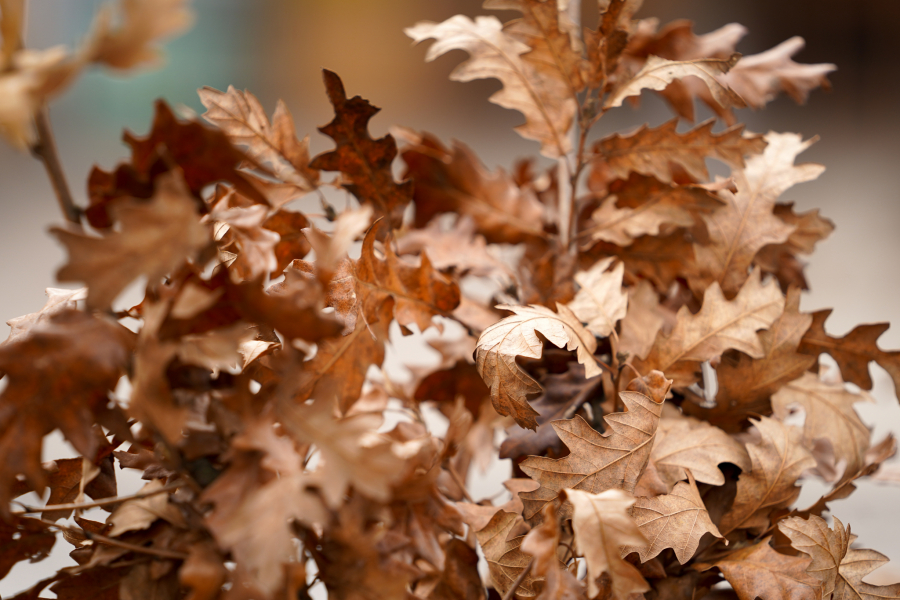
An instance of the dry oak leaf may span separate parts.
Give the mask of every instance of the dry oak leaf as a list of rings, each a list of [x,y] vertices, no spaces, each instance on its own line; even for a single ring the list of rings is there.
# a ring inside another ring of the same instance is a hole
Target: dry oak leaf
[[[535,575],[542,579],[542,586],[536,600],[576,600],[584,597],[583,584],[567,570],[566,566],[558,559],[558,550],[560,546],[560,526],[553,505],[547,505],[544,510],[542,523],[526,534],[520,545],[520,550],[526,554],[533,556],[532,570]]]
[[[634,361],[636,368],[641,372],[658,369],[674,377],[676,387],[693,383],[697,362],[713,359],[729,349],[739,350],[752,357],[759,358],[764,355],[764,349],[757,333],[759,329],[768,328],[783,312],[785,300],[774,279],[762,284],[759,269],[755,269],[733,300],[727,301],[718,284],[714,283],[705,290],[701,311],[693,315],[685,305],[677,312],[675,325],[670,334],[659,333],[651,351],[645,360]]]
[[[610,257],[599,261],[586,271],[580,271],[575,274],[575,280],[581,286],[574,299],[566,304],[591,333],[598,337],[608,337],[615,329],[617,322],[625,316],[627,309],[628,295],[622,286],[624,264],[620,262],[611,270],[607,270],[616,257]]]
[[[477,568],[479,561],[477,552],[460,539],[451,538],[444,548],[445,558],[444,567],[435,586],[427,596],[427,600],[481,600],[484,596],[484,588]],[[416,596],[421,596],[416,588]]]
[[[548,503],[559,504],[558,494],[564,489],[568,488],[596,493],[615,488],[631,493],[648,461],[657,431],[663,400],[656,401],[646,394],[626,390],[619,395],[627,411],[604,416],[607,431],[604,435],[596,431],[580,416],[551,423],[557,434],[570,451],[569,455],[557,460],[537,456],[527,457],[519,467],[533,479],[541,483],[541,487],[535,491],[519,494],[525,506],[524,516],[531,520]],[[568,517],[571,511],[564,507],[560,512],[562,518]],[[665,384],[661,390],[663,398],[670,382],[661,378]]]
[[[283,101],[278,101],[271,123],[257,98],[247,90],[241,91],[230,85],[225,93],[210,87],[204,87],[198,91],[201,101],[208,111],[201,116],[222,129],[233,143],[245,146],[248,154],[261,164],[268,164],[278,179],[295,187],[294,193],[298,196],[314,190],[318,186],[319,172],[309,167],[310,160],[308,135],[302,140],[298,140],[292,115]]]
[[[228,207],[227,198],[220,201],[213,209],[208,218],[215,221],[214,231],[220,250],[220,256],[226,252],[232,255],[226,262],[233,281],[237,283],[262,278],[265,274],[275,271],[278,265],[274,250],[280,238],[279,234],[261,226],[268,216],[268,207],[257,204],[246,207]]]
[[[303,231],[315,253],[315,267],[320,281],[324,279],[330,280],[341,261],[347,258],[348,252],[359,236],[368,230],[371,224],[373,213],[372,206],[363,206],[358,209],[343,210],[334,221],[334,227],[329,235],[312,225]]]
[[[452,269],[455,274],[483,277],[491,277],[504,281],[512,280],[512,272],[509,267],[491,253],[483,236],[476,234],[475,222],[470,216],[464,215],[449,229],[443,229],[439,221],[432,221],[426,227],[409,231],[397,240],[398,254],[427,254],[432,264],[436,269],[444,271]]]
[[[683,186],[664,183],[654,178],[632,173],[627,180],[614,182],[609,188],[610,194],[592,214],[590,221],[586,222],[579,236],[589,244],[599,240],[610,242],[619,246],[629,246],[638,238],[645,235],[658,236],[676,227],[692,228],[699,220],[699,215],[710,212],[722,205],[722,201],[702,186]]]
[[[728,462],[736,465],[743,471],[749,471],[751,466],[750,459],[744,446],[720,429],[703,421],[685,417],[676,419],[664,418],[660,421],[656,439],[649,459],[669,489],[677,482],[687,479],[689,473],[698,481],[713,485],[723,485],[726,480],[717,465]]]
[[[192,590],[185,600],[214,600],[219,596],[222,586],[227,579],[229,572],[225,566],[224,560],[217,550],[214,543],[210,541],[205,541],[191,546],[188,557],[178,572],[179,580],[183,587]]]
[[[169,493],[157,493],[143,498],[130,500],[123,503],[108,517],[107,521],[112,527],[106,535],[110,537],[116,537],[126,532],[146,529],[158,519],[163,519],[176,526],[186,528],[186,523],[179,509],[174,505],[169,503]],[[158,479],[149,482],[140,489],[138,493],[148,493],[160,491],[164,486],[163,481]]]
[[[572,523],[577,551],[587,562],[587,588],[589,597],[596,597],[599,591],[597,579],[606,572],[610,576],[612,596],[614,600],[626,600],[630,595],[649,591],[649,586],[636,567],[622,558],[622,548],[630,546],[643,547],[649,543],[630,514],[635,498],[621,489],[610,489],[598,494],[568,489],[562,495],[573,506]]]
[[[346,180],[343,186],[363,204],[371,204],[379,217],[384,217],[392,227],[399,227],[406,206],[412,198],[412,182],[408,181],[398,184],[393,180],[392,163],[397,154],[397,144],[390,134],[378,139],[371,139],[368,130],[369,120],[380,110],[359,96],[348,99],[340,78],[331,71],[323,70],[326,91],[335,112],[334,120],[318,130],[335,140],[335,150],[319,154],[310,164],[310,168],[331,171],[340,171]]]
[[[125,288],[139,276],[147,276],[149,286],[156,286],[162,277],[178,268],[185,260],[191,258],[211,240],[209,227],[200,222],[196,204],[176,170],[157,178],[156,192],[149,202],[135,199],[117,204],[110,208],[122,228],[100,238],[92,237],[59,228],[52,228],[51,232],[67,247],[70,261],[57,272],[59,281],[84,281],[88,287],[86,302],[88,307],[96,309],[107,309]]]
[[[677,483],[671,493],[650,498],[637,498],[631,513],[641,532],[648,542],[640,545],[629,545],[622,549],[623,556],[633,551],[639,553],[642,563],[657,556],[665,549],[672,548],[679,562],[684,565],[693,557],[703,536],[708,533],[721,538],[719,531],[713,523],[700,495],[693,478],[689,473],[687,482],[681,481]]]
[[[852,540],[850,531],[837,517],[833,517],[834,529],[829,528],[824,519],[814,515],[807,520],[797,517],[791,517],[780,522],[777,528],[791,540],[792,547],[808,555],[812,560],[807,570],[809,574],[821,582],[823,589],[823,598],[828,599],[834,594],[834,598],[847,599],[854,597],[861,598],[859,591],[854,590],[854,585],[844,579],[842,564],[848,554],[849,546]],[[876,553],[870,550],[853,550],[857,553]],[[866,570],[859,578],[868,573]],[[851,562],[849,566],[858,566]]]
[[[884,351],[877,346],[877,339],[890,327],[889,323],[883,323],[859,325],[841,338],[832,337],[826,333],[824,324],[833,309],[826,309],[812,313],[813,323],[800,342],[800,352],[816,357],[823,352],[828,353],[837,362],[843,379],[858,386],[864,390],[871,390],[873,385],[869,372],[869,363],[873,361],[887,371],[894,383],[896,395],[900,398],[900,350]]]
[[[271,275],[273,279],[277,274],[281,274],[293,260],[301,259],[309,253],[310,245],[303,231],[311,225],[305,215],[299,212],[282,209],[270,215],[263,223],[263,227],[279,235],[279,240],[276,244],[274,250],[277,264],[275,270]]]
[[[14,342],[0,346],[0,370],[6,373],[8,382],[0,398],[0,455],[4,456],[0,470],[0,506],[8,507],[7,495],[12,488],[18,474],[23,474],[32,489],[42,492],[48,480],[40,462],[43,436],[58,428],[79,453],[85,456],[96,456],[98,441],[92,425],[99,423],[127,437],[127,425],[124,434],[120,425],[126,423],[118,408],[108,408],[109,395],[128,367],[134,342],[134,334],[114,321],[77,311],[63,311],[31,330],[28,335]]]
[[[28,560],[33,563],[47,557],[53,547],[56,540],[56,533],[48,530],[46,524],[37,519],[22,517],[16,517],[9,519],[0,519],[0,579],[4,579],[17,562]]]
[[[723,427],[729,431],[735,431],[742,427],[749,415],[771,415],[770,397],[786,383],[798,378],[816,362],[815,358],[798,352],[798,345],[812,322],[812,316],[799,312],[800,292],[799,288],[792,288],[788,290],[783,314],[768,329],[760,332],[759,337],[765,354],[759,358],[750,358],[747,354],[725,355],[717,368],[719,387],[716,399],[717,407],[710,409],[701,408],[694,403],[685,403],[688,413]]]
[[[752,464],[751,470],[742,473],[737,484],[737,494],[731,509],[720,522],[720,530],[726,535],[736,529],[765,529],[769,524],[769,513],[778,508],[786,508],[796,500],[800,492],[795,483],[805,470],[815,467],[816,461],[800,443],[801,432],[772,418],[762,417],[750,420],[761,435],[760,440],[746,445]]]
[[[363,241],[360,257],[355,264],[354,283],[361,313],[369,323],[376,321],[383,305],[390,298],[393,302],[393,316],[406,335],[408,326],[414,323],[422,333],[432,325],[434,316],[448,316],[460,304],[460,291],[457,283],[433,268],[427,255],[422,255],[420,266],[414,266],[405,262],[395,253],[390,236],[384,242],[382,259],[375,251],[375,240],[378,223],[367,234]]]
[[[694,244],[699,273],[689,276],[689,283],[695,292],[705,289],[713,282],[718,282],[728,296],[734,295],[744,282],[755,256],[765,245],[785,243],[797,227],[789,224],[774,214],[775,202],[782,193],[796,184],[816,179],[824,170],[823,166],[810,163],[794,165],[795,158],[814,142],[814,138],[804,142],[799,134],[769,132],[765,137],[767,145],[762,154],[748,158],[746,167],[733,173],[737,193],[721,190],[720,195],[726,205],[703,217],[709,232],[709,244]]]
[[[604,105],[606,109],[620,106],[626,97],[639,95],[643,89],[662,90],[675,80],[691,76],[699,78],[708,89],[714,99],[721,105],[727,107],[742,108],[747,105],[740,96],[719,80],[719,76],[725,74],[738,63],[741,54],[733,54],[729,59],[704,58],[686,61],[673,61],[650,55],[643,67],[630,79],[624,80],[607,99]]]
[[[871,431],[862,421],[853,406],[857,402],[871,400],[868,396],[848,391],[842,383],[828,383],[820,380],[817,375],[807,372],[800,378],[784,386],[772,396],[772,406],[776,417],[783,420],[790,412],[791,406],[798,405],[804,410],[803,441],[807,448],[813,449],[815,440],[822,439],[827,440],[833,449],[835,462],[846,462],[841,480],[837,483],[842,483],[860,471],[866,465],[866,454],[869,448]]]
[[[526,123],[515,128],[525,138],[540,141],[542,154],[550,158],[565,156],[573,149],[568,133],[577,110],[577,100],[571,96],[566,82],[554,68],[540,68],[525,58],[532,48],[504,31],[501,22],[495,17],[480,16],[473,20],[463,15],[457,15],[441,23],[421,22],[405,30],[406,34],[418,43],[431,38],[436,40],[427,52],[425,60],[429,62],[449,51],[459,49],[468,51],[470,59],[455,68],[450,77],[454,82],[488,78],[500,79],[504,87],[490,97],[490,101],[505,108],[517,110],[525,116]]]
[[[591,254],[608,255],[616,255],[626,264],[626,273],[637,278],[650,280],[658,290],[670,290],[673,282],[684,277],[685,273],[693,272],[696,268],[693,243],[684,229],[677,229],[672,233],[656,235],[643,235],[627,246],[623,247],[609,243],[599,243],[590,250]]]
[[[531,556],[523,552],[520,547],[524,539],[524,535],[506,540],[521,521],[519,514],[499,510],[482,530],[476,531],[475,535],[487,561],[490,575],[495,588],[501,594],[505,594],[532,560]],[[527,575],[518,588],[516,595],[520,597],[535,597],[534,583],[538,577],[532,572]]]
[[[676,131],[678,119],[674,119],[656,128],[645,125],[630,135],[615,134],[597,142],[593,148],[595,159],[604,160],[613,178],[626,179],[631,171],[654,177],[662,182],[671,183],[675,175],[672,169],[673,164],[685,170],[694,180],[705,181],[709,179],[706,158],[714,158],[737,170],[745,167],[744,156],[758,154],[767,146],[761,135],[744,133],[744,125],[731,127],[719,133],[713,133],[714,119],[705,122],[690,131],[680,134]]]
[[[418,229],[424,228],[437,214],[448,212],[470,217],[474,220],[477,232],[485,237],[488,243],[514,243],[544,239],[543,223],[545,210],[531,190],[520,187],[510,175],[501,169],[490,174],[470,149],[456,140],[449,150],[428,133],[420,136],[412,136],[411,145],[404,148],[401,155],[407,167],[404,176],[414,180],[415,223]]]
[[[810,564],[810,559],[781,554],[775,551],[770,544],[771,537],[767,537],[756,544],[736,550],[714,564],[730,584],[740,600],[754,600],[758,598],[765,600],[822,600],[822,584],[807,572],[807,568]]]
[[[625,50],[629,39],[634,32],[633,16],[642,4],[643,0],[601,0],[597,3],[601,13],[597,31],[585,30],[585,40],[590,64],[589,83],[590,87],[608,89],[611,77],[614,81],[616,72],[621,70],[619,63],[620,57]]]
[[[49,297],[42,308],[37,312],[10,319],[5,323],[11,328],[8,338],[0,344],[9,344],[25,336],[33,327],[46,322],[54,315],[65,310],[72,310],[77,308],[77,302],[86,298],[87,288],[73,289],[45,288],[45,294]]]
[[[642,359],[646,358],[652,348],[658,333],[666,325],[673,326],[675,321],[675,313],[659,304],[659,296],[649,281],[642,278],[637,284],[628,290],[629,297],[627,311],[621,322],[618,351]]]
[[[543,351],[543,342],[539,334],[558,347],[577,351],[578,362],[584,366],[586,379],[602,374],[602,370],[592,353],[596,350],[596,338],[581,325],[576,316],[564,305],[559,304],[557,314],[545,307],[536,305],[528,306],[500,305],[497,307],[515,313],[485,330],[481,335],[476,346],[476,365],[479,373],[491,390],[491,397],[494,408],[502,415],[512,416],[520,426],[534,430],[538,425],[536,418],[539,414],[527,402],[528,395],[541,393],[541,386],[516,363],[517,357],[540,358]]]

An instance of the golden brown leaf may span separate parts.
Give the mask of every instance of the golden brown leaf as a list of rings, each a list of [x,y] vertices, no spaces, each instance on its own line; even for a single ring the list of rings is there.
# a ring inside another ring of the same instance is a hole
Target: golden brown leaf
[[[622,551],[623,556],[633,551],[640,553],[641,563],[655,557],[666,548],[672,548],[679,562],[684,565],[693,557],[703,536],[708,533],[721,538],[719,531],[713,523],[697,489],[694,479],[688,474],[688,482],[682,481],[677,483],[671,493],[650,498],[637,498],[631,513],[641,532],[648,542],[640,545],[627,545]]]
[[[122,229],[98,238],[58,228],[50,229],[67,248],[70,261],[57,272],[59,281],[82,281],[88,283],[87,305],[92,308],[104,309],[109,307],[125,287],[142,275],[148,277],[148,285],[156,286],[161,278],[177,268],[187,259],[191,258],[211,240],[208,227],[200,222],[195,201],[189,194],[182,179],[174,172],[157,178],[157,191],[150,202],[135,200],[114,205],[111,209]]]
[[[746,279],[749,268],[757,252],[764,246],[786,242],[796,227],[788,224],[774,214],[775,202],[782,193],[796,184],[815,179],[825,170],[823,166],[810,163],[794,166],[796,156],[810,146],[814,139],[803,142],[798,134],[769,132],[765,137],[767,145],[763,153],[747,160],[746,168],[734,172],[737,194],[724,190],[719,194],[727,204],[704,218],[709,232],[710,244],[694,244],[699,273],[688,279],[695,292],[705,289],[713,282],[718,282],[726,294],[730,296],[736,293]]]
[[[541,358],[543,350],[543,343],[538,333],[556,346],[570,350],[577,350],[578,360],[585,368],[585,377],[590,378],[599,375],[602,371],[593,355],[597,340],[581,324],[572,312],[564,305],[558,305],[558,314],[542,306],[514,306],[500,305],[498,308],[512,311],[514,315],[506,318],[485,330],[480,337],[476,349],[476,365],[481,376],[491,389],[492,402],[498,413],[513,417],[520,426],[532,429],[537,429],[536,412],[527,402],[527,396],[541,392],[540,385],[515,362],[517,357]]]
[[[739,600],[754,600],[758,598],[765,600],[820,600],[822,596],[821,583],[806,572],[811,560],[778,553],[770,546],[770,536],[754,545],[735,550],[715,564],[738,595]]]
[[[597,580],[602,574],[608,573],[611,581],[613,599],[624,600],[632,594],[647,591],[649,586],[636,568],[621,557],[621,547],[626,546],[644,547],[648,542],[629,513],[636,500],[628,493],[619,489],[610,489],[598,494],[569,489],[564,491],[564,496],[573,506],[572,523],[577,549],[587,562],[588,597],[595,597],[599,591]]]
[[[519,465],[522,470],[541,484],[540,489],[519,495],[525,506],[525,518],[532,519],[547,503],[559,504],[558,493],[567,488],[595,493],[616,488],[632,493],[649,457],[656,434],[663,400],[655,401],[642,393],[627,391],[619,394],[627,412],[609,414],[604,417],[607,428],[607,434],[599,434],[581,416],[551,423],[558,435],[570,450],[570,455],[557,460],[534,456],[528,458]],[[568,510],[560,510],[562,517],[568,516]],[[661,390],[663,398],[668,387]]]
[[[93,61],[102,63],[113,68],[124,69],[159,60],[159,52],[153,45],[161,39],[174,35],[190,27],[193,21],[193,13],[187,6],[187,0],[121,0],[119,4],[121,13],[118,26],[114,28],[112,24],[113,14],[111,6],[104,6],[96,15],[92,32],[82,51],[89,55]]]
[[[575,600],[584,596],[583,584],[567,570],[565,566],[558,558],[558,550],[560,546],[559,523],[553,505],[547,505],[544,510],[542,523],[530,531],[523,539],[520,547],[521,551],[533,557],[533,566],[532,571],[537,577],[542,579],[542,586],[536,600]]]
[[[109,517],[106,521],[113,526],[108,533],[108,537],[117,537],[125,532],[146,529],[158,519],[163,519],[175,525],[184,527],[186,524],[180,510],[175,506],[169,503],[169,495],[165,493],[157,493],[144,498],[129,500],[121,504]],[[154,480],[141,487],[140,493],[158,492],[165,484],[160,480]]]
[[[791,541],[791,546],[813,559],[807,570],[813,577],[820,581],[823,587],[823,597],[828,598],[845,585],[839,572],[842,561],[847,554],[851,540],[851,535],[838,518],[834,516],[834,529],[830,528],[822,518],[812,515],[808,520],[792,517],[779,523],[778,527]],[[837,598],[844,598],[844,594],[838,593]]]
[[[769,513],[776,508],[784,508],[795,502],[801,490],[795,484],[802,472],[815,466],[815,459],[800,443],[801,432],[771,418],[761,417],[751,421],[761,435],[761,440],[746,445],[752,464],[752,469],[741,474],[737,487],[737,494],[732,507],[720,524],[720,529],[725,535],[738,528],[756,530],[765,528],[769,523]]]
[[[620,262],[613,270],[607,270],[615,259],[611,257],[597,262],[589,270],[576,273],[574,277],[580,288],[575,297],[567,306],[592,334],[598,337],[608,337],[615,329],[617,322],[626,315],[628,295],[622,288],[622,279],[625,266]]]
[[[451,50],[462,49],[470,54],[470,59],[456,67],[450,77],[454,81],[470,81],[475,79],[496,78],[503,82],[503,88],[490,97],[490,101],[506,108],[517,110],[525,116],[527,122],[515,129],[523,137],[540,142],[542,154],[550,158],[566,156],[572,147],[568,134],[577,109],[576,99],[571,96],[566,82],[555,67],[540,68],[525,58],[532,48],[504,31],[501,22],[494,17],[481,16],[474,20],[462,15],[457,15],[441,23],[423,22],[404,30],[417,43],[432,38],[436,40],[427,52],[425,60],[429,62]]]
[[[532,559],[530,555],[523,552],[520,547],[525,537],[521,536],[506,540],[520,521],[520,515],[500,510],[491,519],[485,527],[474,533],[481,547],[488,565],[490,576],[496,590],[502,594],[506,593]],[[534,583],[538,577],[530,572],[518,588],[517,595],[526,598],[535,596]]]
[[[651,283],[646,280],[640,280],[637,285],[628,290],[629,294],[627,313],[622,320],[619,340],[618,351],[642,359],[646,358],[652,347],[659,331],[667,324],[674,324],[675,314],[660,305],[659,298]]]
[[[673,164],[683,169],[695,180],[705,181],[710,178],[704,161],[708,158],[714,158],[737,170],[745,167],[744,156],[759,154],[767,146],[761,135],[745,133],[743,125],[731,127],[719,133],[711,132],[716,120],[710,120],[683,134],[676,132],[678,120],[674,119],[656,128],[650,128],[646,124],[630,135],[615,134],[596,143],[593,149],[596,158],[604,161],[611,172],[612,177],[626,179],[631,171],[654,177],[662,182],[671,183],[674,175],[672,169]]]
[[[728,349],[737,349],[753,357],[762,357],[765,352],[756,330],[768,328],[782,313],[785,300],[773,279],[762,285],[760,278],[760,271],[756,269],[733,300],[726,300],[718,284],[714,283],[705,291],[702,309],[696,314],[691,314],[687,307],[682,307],[677,314],[675,326],[669,335],[659,333],[651,352],[645,360],[634,362],[637,369],[642,372],[657,369],[667,373],[675,378],[676,386],[690,384],[693,380],[697,362],[715,358]]]
[[[319,130],[336,142],[335,150],[320,154],[313,159],[309,166],[314,169],[341,172],[347,180],[343,186],[363,204],[371,204],[379,217],[385,217],[392,227],[399,227],[403,212],[412,197],[412,183],[408,181],[399,184],[394,181],[391,166],[397,154],[396,142],[390,134],[373,141],[368,131],[369,120],[380,110],[358,95],[348,99],[340,78],[332,71],[322,70],[327,93],[335,112],[334,119]]]
[[[45,294],[49,297],[42,308],[37,312],[10,319],[5,323],[11,328],[8,338],[0,344],[9,344],[27,335],[32,328],[40,324],[45,323],[54,315],[66,310],[72,310],[77,308],[77,301],[85,299],[87,290],[86,288],[75,289],[77,290],[53,288],[45,288]]]
[[[686,479],[689,473],[700,482],[715,485],[725,484],[725,479],[717,465],[727,462],[733,464],[745,471],[750,471],[750,459],[744,447],[733,438],[720,429],[703,421],[687,418],[672,419],[664,418],[660,422],[655,442],[650,457],[662,480],[671,488],[675,483]]]

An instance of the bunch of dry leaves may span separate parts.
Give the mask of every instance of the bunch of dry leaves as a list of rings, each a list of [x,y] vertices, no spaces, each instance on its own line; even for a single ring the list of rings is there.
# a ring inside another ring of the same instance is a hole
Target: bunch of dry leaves
[[[0,370],[7,381],[0,402],[0,577],[19,561],[43,559],[55,544],[70,544],[75,565],[49,575],[16,599],[216,599],[308,598],[323,587],[333,599],[699,599],[711,591],[745,600],[873,600],[900,596],[900,585],[875,586],[862,579],[887,559],[873,550],[854,549],[849,527],[822,517],[896,451],[893,437],[874,443],[853,405],[868,398],[870,361],[887,370],[900,390],[900,351],[882,351],[875,342],[888,325],[861,325],[841,339],[826,334],[827,311],[802,313],[803,258],[834,228],[818,211],[798,213],[780,197],[793,185],[816,178],[824,168],[794,161],[812,143],[793,133],[750,134],[734,123],[734,109],[761,107],[781,91],[802,102],[834,66],[796,64],[797,38],[753,57],[734,53],[744,28],[734,24],[697,36],[689,23],[634,19],[638,0],[600,0],[596,26],[582,27],[563,0],[486,0],[485,9],[516,9],[522,16],[504,24],[493,15],[417,24],[406,32],[416,42],[431,40],[427,61],[457,48],[469,52],[453,79],[497,78],[503,85],[490,101],[524,114],[521,136],[538,142],[552,169],[530,159],[490,173],[468,147],[405,129],[373,140],[367,124],[378,109],[359,96],[348,97],[337,74],[323,73],[335,117],[320,129],[335,145],[310,159],[308,138],[297,138],[290,112],[280,102],[271,118],[249,91],[201,89],[205,121],[181,119],[161,101],[147,136],[124,135],[132,155],[110,172],[95,167],[88,180],[89,207],[75,207],[62,179],[45,110],[49,98],[91,63],[126,69],[155,57],[157,40],[184,28],[191,16],[182,0],[121,0],[119,17],[103,12],[78,51],[22,49],[23,0],[1,0],[0,130],[10,143],[33,150],[47,167],[69,224],[51,231],[69,253],[57,279],[86,285],[80,290],[50,289],[44,309],[12,320],[10,338],[0,345]],[[591,127],[607,113],[646,91],[662,95],[678,116],[662,126],[594,139]],[[441,363],[400,383],[381,370],[391,334],[421,336],[432,328]],[[465,486],[470,473],[498,456],[512,465],[508,501],[475,500]],[[43,438],[60,430],[82,457],[41,463]],[[832,488],[810,507],[795,506],[803,477],[823,478]],[[137,494],[118,495],[116,472],[137,469],[148,482]],[[292,211],[288,203],[311,194],[322,195],[325,216]],[[145,280],[144,298],[132,308],[114,309],[124,289]],[[356,202],[336,212],[321,193],[328,186],[345,189]],[[697,99],[709,106],[728,127],[710,121],[689,129]],[[709,157],[731,167],[731,177],[709,181]],[[835,359],[840,372],[818,368],[822,352]],[[49,490],[48,499],[28,504],[22,495]]]

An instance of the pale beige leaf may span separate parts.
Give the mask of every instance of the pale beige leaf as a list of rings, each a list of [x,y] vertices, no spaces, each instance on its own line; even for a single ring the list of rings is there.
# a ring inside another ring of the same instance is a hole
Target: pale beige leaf
[[[541,388],[515,361],[518,356],[540,358],[543,351],[543,343],[538,333],[558,347],[577,351],[578,360],[585,368],[585,375],[589,378],[599,375],[602,371],[593,355],[596,345],[595,337],[583,327],[576,316],[565,305],[558,305],[558,314],[543,306],[515,306],[501,305],[497,308],[513,311],[514,315],[506,318],[488,328],[481,334],[476,347],[476,365],[479,373],[491,389],[492,402],[498,413],[514,417],[519,425],[531,429],[537,429],[536,412],[527,402],[528,395],[540,392]]]
[[[675,314],[660,305],[658,295],[652,284],[647,280],[642,280],[634,287],[629,289],[629,296],[627,312],[621,323],[618,351],[641,359],[646,358],[653,345],[658,333],[669,320],[674,324]]]
[[[798,497],[801,489],[794,484],[804,471],[815,466],[815,459],[800,443],[801,432],[774,419],[761,417],[751,421],[761,435],[761,440],[746,445],[752,464],[751,470],[743,472],[738,480],[737,493],[732,508],[721,521],[720,528],[725,535],[738,528],[755,530],[767,528],[769,522],[769,515],[773,510],[790,506]]]
[[[108,517],[107,522],[113,526],[106,535],[110,537],[116,537],[126,532],[145,529],[158,519],[163,519],[177,526],[185,527],[186,523],[177,507],[169,503],[169,493],[159,493],[138,499],[130,500],[123,503]],[[154,492],[164,487],[163,481],[154,479],[142,487],[138,492],[143,493]]]
[[[594,263],[590,270],[577,272],[574,277],[580,288],[574,299],[567,305],[591,333],[599,337],[609,336],[614,330],[617,322],[626,315],[628,296],[622,287],[624,265],[621,261],[611,270],[607,270],[614,260],[613,256]]]
[[[426,61],[430,61],[452,50],[461,49],[470,53],[470,59],[458,66],[450,76],[454,81],[467,81],[486,78],[498,78],[503,84],[503,89],[491,96],[490,101],[503,107],[518,110],[525,116],[527,122],[516,129],[524,138],[540,141],[542,154],[550,158],[564,156],[572,149],[568,134],[577,108],[576,101],[568,93],[565,82],[552,72],[537,69],[522,57],[532,48],[504,32],[501,22],[494,17],[479,16],[473,21],[466,16],[457,15],[441,23],[422,22],[405,30],[406,34],[418,43],[431,38],[436,40],[426,53]]]
[[[670,494],[647,498],[637,498],[631,514],[648,543],[638,545],[628,545],[621,550],[623,556],[633,551],[638,552],[642,563],[655,557],[665,549],[672,548],[679,562],[683,565],[692,558],[698,547],[702,536],[708,533],[721,538],[719,531],[712,521],[700,495],[693,478],[689,476],[689,480],[679,482]]]
[[[150,285],[154,285],[165,275],[180,266],[185,259],[191,258],[210,241],[209,227],[200,222],[196,202],[187,189],[181,176],[176,171],[156,178],[156,192],[151,200],[129,200],[113,205],[110,210],[122,228],[99,238],[52,227],[51,232],[66,246],[69,254],[69,262],[58,271],[57,276],[60,281],[83,281],[88,285],[87,304],[90,308],[103,309],[108,308],[124,288],[141,275],[146,276]]]
[[[49,297],[42,308],[37,312],[10,319],[6,323],[10,328],[9,337],[1,344],[8,344],[26,335],[35,326],[45,322],[54,315],[64,310],[77,308],[77,302],[86,298],[87,288],[73,289],[46,288],[44,293]]]
[[[870,443],[871,430],[863,423],[853,405],[858,402],[872,400],[869,396],[848,391],[842,383],[830,383],[820,380],[817,375],[807,372],[802,377],[785,385],[772,396],[772,407],[777,418],[784,419],[790,412],[791,406],[800,406],[804,411],[803,441],[808,449],[812,449],[817,438],[827,440],[833,449],[836,460],[846,462],[840,483],[852,477],[864,467]]]
[[[333,231],[329,235],[314,226],[302,230],[316,254],[316,268],[326,273],[332,273],[337,267],[339,262],[345,258],[352,245],[362,233],[369,228],[374,210],[371,205],[364,205],[356,209],[345,210],[335,219]]]
[[[92,61],[102,63],[112,68],[125,69],[149,63],[156,63],[159,59],[159,51],[155,45],[162,39],[173,36],[189,28],[193,22],[193,12],[189,9],[187,0],[120,0],[116,16],[111,7],[106,5],[96,15],[92,31],[82,51]],[[112,25],[115,17],[119,20],[118,25]]]
[[[501,510],[495,514],[484,528],[476,532],[475,535],[487,561],[490,576],[496,590],[501,594],[505,594],[533,558],[524,552],[520,548],[525,536],[515,537],[508,541],[508,537],[521,523],[521,516]],[[535,574],[529,573],[518,588],[517,597],[530,598],[536,595],[533,585],[537,578]]]
[[[728,72],[738,62],[740,55],[736,54],[725,60],[708,58],[685,61],[673,61],[650,55],[641,70],[612,93],[605,103],[606,108],[619,107],[626,97],[639,95],[643,89],[662,90],[675,80],[691,76],[699,78],[708,87],[711,94],[722,106],[742,108],[746,105],[742,98],[728,87],[719,81],[718,76]]]
[[[599,591],[597,580],[603,574],[607,572],[611,580],[612,594],[615,599],[624,600],[632,594],[649,590],[649,586],[636,568],[621,557],[621,547],[626,546],[644,547],[648,542],[629,513],[636,500],[626,491],[611,489],[598,494],[569,489],[563,494],[573,507],[572,523],[577,550],[587,562],[588,597],[595,597]]]
[[[700,482],[716,485],[724,485],[725,479],[717,465],[727,462],[733,464],[745,471],[750,471],[750,459],[744,447],[733,438],[717,427],[705,422],[690,418],[684,417],[675,419],[661,419],[657,436],[650,457],[661,478],[669,487],[687,478],[689,473]]]

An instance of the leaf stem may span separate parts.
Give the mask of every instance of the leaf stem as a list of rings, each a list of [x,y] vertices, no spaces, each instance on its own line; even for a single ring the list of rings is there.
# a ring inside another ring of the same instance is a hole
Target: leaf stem
[[[125,542],[99,534],[90,532],[83,529],[73,527],[42,519],[38,519],[43,523],[61,530],[67,530],[79,534],[83,534],[89,540],[139,553],[170,559],[179,560],[187,560],[189,554],[172,550],[160,549],[142,546]]]
[[[36,111],[34,118],[38,139],[37,143],[32,147],[32,154],[43,163],[54,190],[61,210],[65,218],[74,225],[81,229],[81,217],[82,211],[74,203],[60,159],[51,126],[47,106],[43,105]]]
[[[516,591],[528,576],[533,566],[534,560],[533,557],[503,596],[502,600],[513,600]]]
[[[22,515],[32,513],[57,511],[62,510],[77,510],[97,507],[120,503],[126,501],[140,499],[175,490],[184,484],[170,484],[161,488],[145,492],[141,492],[126,496],[106,498],[91,502],[48,505],[41,507],[35,507],[19,503],[23,507],[23,511],[13,512],[10,514],[17,515]]]

